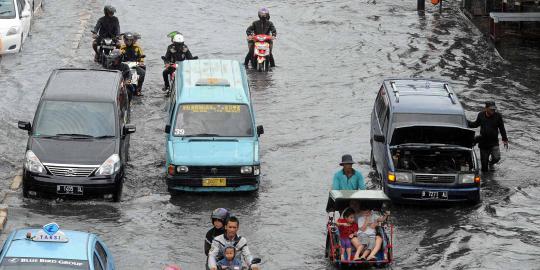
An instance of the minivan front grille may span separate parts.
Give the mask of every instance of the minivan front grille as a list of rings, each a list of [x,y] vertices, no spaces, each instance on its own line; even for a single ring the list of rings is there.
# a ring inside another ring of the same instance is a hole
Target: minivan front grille
[[[189,166],[189,170],[187,174],[185,174],[194,177],[201,177],[224,176],[241,176],[240,167],[241,166]]]
[[[456,179],[456,175],[450,175],[430,174],[416,174],[415,177],[415,182],[420,183],[436,183],[434,184],[441,183],[454,183]]]
[[[92,175],[100,166],[94,165],[74,165],[60,164],[56,164],[44,163],[45,168],[54,176],[77,177],[88,177]]]

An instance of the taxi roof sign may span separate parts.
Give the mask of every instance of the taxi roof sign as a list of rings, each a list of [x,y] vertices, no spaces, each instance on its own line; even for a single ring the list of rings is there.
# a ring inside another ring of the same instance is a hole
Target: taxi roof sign
[[[227,80],[223,78],[215,78],[212,77],[208,78],[201,78],[198,80],[197,81],[195,85],[198,86],[219,86],[230,87],[230,82]]]
[[[38,231],[36,235],[31,238],[32,241],[39,242],[56,242],[65,243],[69,241],[68,237],[61,231],[59,225],[55,223],[50,223],[43,226],[42,230]]]

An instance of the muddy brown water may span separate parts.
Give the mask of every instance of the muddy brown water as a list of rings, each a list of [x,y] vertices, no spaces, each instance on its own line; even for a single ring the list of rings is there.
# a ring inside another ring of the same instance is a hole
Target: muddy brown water
[[[482,203],[472,207],[460,206],[447,208],[393,207],[392,221],[395,225],[395,269],[511,269],[519,265],[524,269],[537,269],[540,261],[540,189],[538,183],[540,123],[538,109],[540,64],[534,61],[540,54],[534,46],[506,48],[502,59],[479,31],[459,13],[457,2],[446,7],[442,15],[436,14],[436,8],[429,6],[425,16],[416,14],[414,2],[381,0],[345,1],[266,1],[279,34],[275,46],[277,68],[268,74],[249,73],[258,124],[264,125],[266,132],[261,139],[262,183],[259,192],[251,195],[183,195],[171,198],[164,186],[164,125],[166,101],[161,92],[161,57],[168,43],[167,33],[174,30],[182,31],[193,54],[203,58],[222,58],[243,60],[246,51],[245,28],[255,17],[259,3],[252,1],[182,1],[171,6],[168,0],[114,0],[123,30],[141,32],[148,70],[143,97],[134,102],[132,115],[138,131],[132,138],[131,156],[122,203],[22,199],[20,192],[8,195],[9,217],[5,232],[24,226],[39,226],[54,219],[64,228],[89,231],[99,234],[110,247],[120,269],[160,269],[165,263],[176,263],[187,269],[203,269],[203,235],[210,225],[209,214],[213,208],[228,207],[241,219],[240,233],[248,238],[252,252],[263,259],[264,269],[334,269],[323,259],[326,215],[324,211],[331,178],[343,153],[350,153],[363,164],[358,166],[372,187],[377,185],[369,176],[369,116],[376,92],[382,80],[389,77],[424,77],[450,80],[471,119],[487,99],[495,100],[504,114],[511,143],[496,171],[483,177]],[[0,178],[7,189],[15,172],[21,168],[27,134],[17,129],[17,120],[31,120],[44,85],[52,69],[65,66],[93,67],[90,29],[101,14],[102,1],[46,0],[44,11],[33,24],[32,35],[25,44],[23,53],[3,57],[0,61]],[[77,33],[81,28],[85,31],[78,48],[73,47],[79,40]]]

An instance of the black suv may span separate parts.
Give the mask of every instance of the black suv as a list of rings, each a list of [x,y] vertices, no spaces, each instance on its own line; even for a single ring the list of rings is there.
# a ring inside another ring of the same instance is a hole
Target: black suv
[[[29,135],[23,170],[23,197],[40,193],[58,196],[87,196],[109,198],[116,202],[121,199],[124,171],[128,156],[130,134],[135,132],[135,127],[129,123],[130,113],[127,92],[122,83],[122,74],[118,71],[79,69],[57,69],[52,72],[43,92],[32,124],[28,122],[19,121],[18,128],[28,131]]]
[[[447,82],[441,81],[417,79],[390,79],[383,82],[376,98],[371,117],[371,163],[381,180],[384,191],[394,201],[466,201],[477,202],[480,198],[480,180],[476,155],[473,149],[475,131],[468,129],[464,111],[457,97]]]

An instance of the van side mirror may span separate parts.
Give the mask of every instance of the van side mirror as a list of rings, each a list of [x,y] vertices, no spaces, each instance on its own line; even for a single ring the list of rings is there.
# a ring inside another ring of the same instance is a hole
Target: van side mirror
[[[124,135],[126,135],[130,134],[135,133],[136,129],[135,125],[131,124],[126,124],[124,127]]]
[[[31,124],[28,122],[22,121],[18,121],[18,128],[23,130],[27,130],[29,133],[31,130]]]
[[[263,134],[264,134],[264,127],[262,125],[258,125],[260,126],[257,126],[257,135],[260,136]]]
[[[168,134],[170,133],[171,129],[171,125],[169,124],[168,123],[165,127],[165,128],[164,132]]]
[[[260,264],[261,263],[261,259],[259,258],[254,258],[251,262],[251,264]]]
[[[375,140],[373,141],[384,143],[385,141],[385,136],[381,134],[375,134],[373,138]]]

